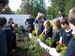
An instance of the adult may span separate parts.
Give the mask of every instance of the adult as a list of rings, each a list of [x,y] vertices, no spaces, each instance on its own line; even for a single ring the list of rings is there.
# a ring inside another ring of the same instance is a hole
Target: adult
[[[36,34],[38,35],[38,36],[42,33],[44,28],[43,24],[44,22],[43,17],[40,16],[36,21],[35,19],[36,26],[37,24],[37,30],[36,28],[37,32]]]
[[[40,18],[38,17],[43,17],[43,20],[46,21],[47,20],[46,17],[43,12],[41,12],[41,11],[37,13],[37,15],[36,19]]]
[[[32,38],[32,32],[34,29],[34,21],[35,21],[32,17],[32,15],[29,15],[28,20],[27,18],[25,22],[26,30],[28,33],[29,34],[27,34],[30,39]]]
[[[13,19],[14,18],[9,18],[8,24],[11,24],[9,25],[14,24]]]
[[[59,17],[58,17],[60,20],[64,18],[65,20],[67,16],[65,15],[63,10],[61,8],[58,12]]]
[[[69,19],[69,23],[72,30],[73,28],[73,32],[72,33],[74,37],[70,40],[66,53],[66,55],[64,56],[75,56],[75,8],[71,8],[73,9],[70,9],[68,19]]]
[[[29,18],[25,20],[27,21],[25,23],[27,24],[27,28],[28,32],[32,33],[32,32],[34,29],[34,23],[33,25],[34,21],[34,18],[33,20],[32,15],[29,15]]]

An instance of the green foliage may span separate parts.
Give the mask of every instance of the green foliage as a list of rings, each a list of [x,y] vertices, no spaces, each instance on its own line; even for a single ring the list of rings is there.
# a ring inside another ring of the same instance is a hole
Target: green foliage
[[[22,14],[22,13],[21,9],[17,9],[16,14]]]
[[[48,45],[52,45],[54,41],[53,40],[53,39],[49,37],[49,38],[46,39],[46,44]]]
[[[58,50],[60,50],[62,46],[61,45],[57,45],[56,48]]]
[[[66,50],[62,50],[64,51],[61,51],[61,55],[64,56],[66,52]]]
[[[16,30],[16,32],[18,36],[23,35],[22,28],[20,25]]]
[[[44,36],[46,35],[42,34],[39,36],[39,38],[41,41],[45,41],[45,40]]]
[[[64,56],[67,48],[67,46],[63,45],[65,46],[62,46],[59,44],[56,46],[57,52],[60,52],[62,56]]]
[[[65,14],[68,14],[70,8],[75,7],[75,0],[51,0],[51,2],[50,11],[48,11],[50,9],[47,9],[47,11],[52,13],[46,15],[52,15],[52,18],[50,16],[49,19],[54,19],[54,18],[58,17],[58,11],[59,9],[63,9]]]
[[[21,48],[25,49],[26,52],[27,50],[27,56],[41,56],[41,55],[43,51],[43,49],[42,49],[37,41],[33,39],[31,41],[29,38],[25,38],[24,40],[24,44],[26,44]]]
[[[13,12],[9,7],[4,9],[6,10],[2,12],[0,14],[15,14],[15,12]]]
[[[45,6],[42,4],[44,4],[44,0],[22,0],[22,3],[20,7],[22,9],[19,9],[15,12],[18,14],[31,14],[35,17],[36,17],[38,12],[40,11],[44,11],[42,12],[46,13]]]
[[[28,56],[41,56],[43,51],[43,49],[41,48],[34,50],[29,50],[28,52]]]

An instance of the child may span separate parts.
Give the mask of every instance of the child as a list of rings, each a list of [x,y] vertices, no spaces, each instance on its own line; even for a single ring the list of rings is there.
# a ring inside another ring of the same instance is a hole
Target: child
[[[69,17],[68,15],[69,23],[72,30],[73,28],[73,33],[72,31],[73,37],[70,41],[67,49],[66,54],[65,56],[75,56],[75,7],[73,8],[69,11]]]
[[[45,21],[44,24],[44,29],[42,33],[43,34],[45,35],[45,40],[50,37],[52,38],[53,33],[53,29],[51,23],[49,21]]]
[[[60,33],[58,34],[60,34],[60,38],[59,42],[65,44],[67,46],[69,42],[72,37],[72,31],[70,27],[67,19],[61,19],[60,22],[62,29],[61,31],[60,29]]]
[[[53,39],[54,41],[52,46],[55,47],[57,46],[56,42],[58,42],[60,38],[60,37],[59,33],[61,29],[60,20],[61,19],[56,19],[54,23],[55,27],[54,25],[55,29],[53,31]]]

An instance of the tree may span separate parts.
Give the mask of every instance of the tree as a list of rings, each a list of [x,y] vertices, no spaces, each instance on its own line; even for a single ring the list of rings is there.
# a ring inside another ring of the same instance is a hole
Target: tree
[[[65,13],[68,14],[69,10],[73,7],[75,7],[75,0],[68,0],[70,1],[66,0],[64,1],[65,5],[64,7],[65,9]]]
[[[14,12],[8,7],[4,9],[6,10],[2,12],[0,13],[2,14],[15,14],[15,12]]]
[[[65,14],[68,14],[68,12],[70,8],[75,7],[75,0],[51,0],[51,13],[52,11],[51,16],[52,14],[54,19],[55,18],[58,16],[58,11],[59,9],[63,9]]]
[[[24,14],[31,14],[32,12],[33,6],[31,0],[22,0],[22,3],[20,7],[21,7],[21,12]]]
[[[42,11],[45,13],[46,12],[45,9],[45,5],[44,0],[22,0],[22,3],[20,7],[22,8],[20,9],[18,9],[17,12],[19,11],[20,13],[18,14],[31,14],[35,17],[37,14],[37,12]]]

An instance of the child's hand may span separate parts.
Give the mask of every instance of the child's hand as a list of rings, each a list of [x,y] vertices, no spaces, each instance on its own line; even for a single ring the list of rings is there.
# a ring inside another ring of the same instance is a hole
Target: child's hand
[[[59,43],[59,45],[63,46],[63,43]]]
[[[61,43],[58,44],[62,46],[62,47],[67,46],[65,44]]]
[[[40,34],[44,35],[46,33],[43,32]]]
[[[58,40],[56,43],[58,46],[58,44],[62,46],[65,46],[65,44],[61,43],[60,44]]]
[[[56,44],[59,44],[59,41],[57,41]]]

